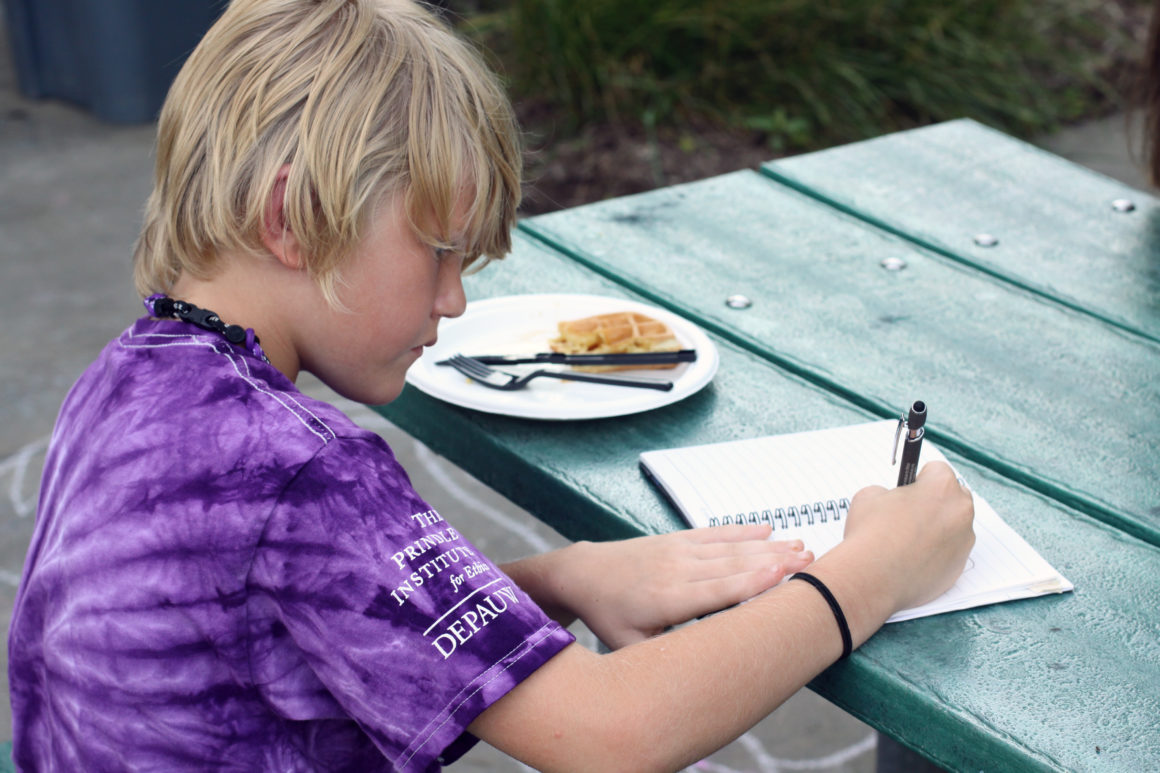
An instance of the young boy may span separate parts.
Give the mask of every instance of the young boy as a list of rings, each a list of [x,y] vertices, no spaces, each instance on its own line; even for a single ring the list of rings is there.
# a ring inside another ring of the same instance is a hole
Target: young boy
[[[382,439],[294,389],[297,373],[309,370],[350,399],[378,404],[399,395],[406,370],[436,338],[439,319],[463,313],[462,268],[507,253],[519,192],[520,151],[510,106],[477,57],[430,14],[405,0],[235,0],[187,61],[160,116],[156,180],[135,258],[136,279],[149,313],[109,345],[65,399],[47,458],[36,527],[14,612],[9,641],[15,761],[23,770],[433,770],[481,738],[540,769],[673,770],[733,740],[843,653],[868,638],[893,611],[937,595],[959,574],[971,545],[970,500],[944,466],[930,466],[905,490],[867,489],[854,498],[845,543],[817,562],[801,545],[769,542],[767,527],[730,527],[603,544],[583,543],[497,568],[419,497]],[[579,616],[615,651],[601,656],[579,647],[562,626]],[[755,596],[750,602],[663,635],[664,629]],[[810,565],[809,583],[778,581]]]

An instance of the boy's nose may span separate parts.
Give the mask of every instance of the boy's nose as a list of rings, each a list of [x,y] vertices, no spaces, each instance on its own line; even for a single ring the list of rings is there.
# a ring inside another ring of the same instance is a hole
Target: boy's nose
[[[451,318],[461,316],[466,308],[466,297],[462,281],[462,261],[448,260],[441,267],[441,277],[440,290],[437,300],[436,312],[442,317]]]

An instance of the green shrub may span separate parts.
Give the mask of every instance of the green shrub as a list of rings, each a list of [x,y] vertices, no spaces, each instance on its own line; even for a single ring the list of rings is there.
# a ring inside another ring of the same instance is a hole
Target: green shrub
[[[562,117],[570,130],[595,121],[648,127],[702,121],[764,132],[775,147],[803,149],[858,139],[916,125],[967,116],[1019,135],[1043,131],[1100,109],[1118,97],[1108,77],[1118,63],[1137,55],[1139,41],[1127,32],[1109,0],[581,0],[515,0],[471,17],[466,25],[498,57],[518,100],[536,100]],[[1144,0],[1121,0],[1121,5],[1144,7]]]

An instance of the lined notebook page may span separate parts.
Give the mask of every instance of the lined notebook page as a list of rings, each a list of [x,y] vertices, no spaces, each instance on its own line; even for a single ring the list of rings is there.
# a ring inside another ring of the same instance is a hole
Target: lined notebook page
[[[800,539],[818,558],[842,540],[850,497],[867,485],[895,486],[899,468],[890,462],[897,422],[888,420],[838,428],[642,453],[640,464],[692,526],[700,527],[730,523],[768,523],[774,527],[772,539]],[[1002,520],[983,498],[974,493],[976,543],[963,574],[947,593],[924,606],[899,612],[891,618],[892,622],[980,605],[1071,590],[1073,586]],[[919,464],[947,459],[928,440],[923,445]]]

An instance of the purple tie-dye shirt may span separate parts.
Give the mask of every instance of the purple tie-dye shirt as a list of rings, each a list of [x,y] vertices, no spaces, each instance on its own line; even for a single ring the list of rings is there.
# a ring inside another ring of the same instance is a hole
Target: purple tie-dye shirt
[[[418,495],[382,438],[357,427],[333,407],[306,397],[259,355],[185,323],[144,318],[111,343],[75,386],[62,407],[47,460],[36,526],[8,637],[15,759],[20,769],[69,771],[214,769],[243,771],[430,770],[464,752],[473,739],[463,731],[472,719],[573,640]]]

